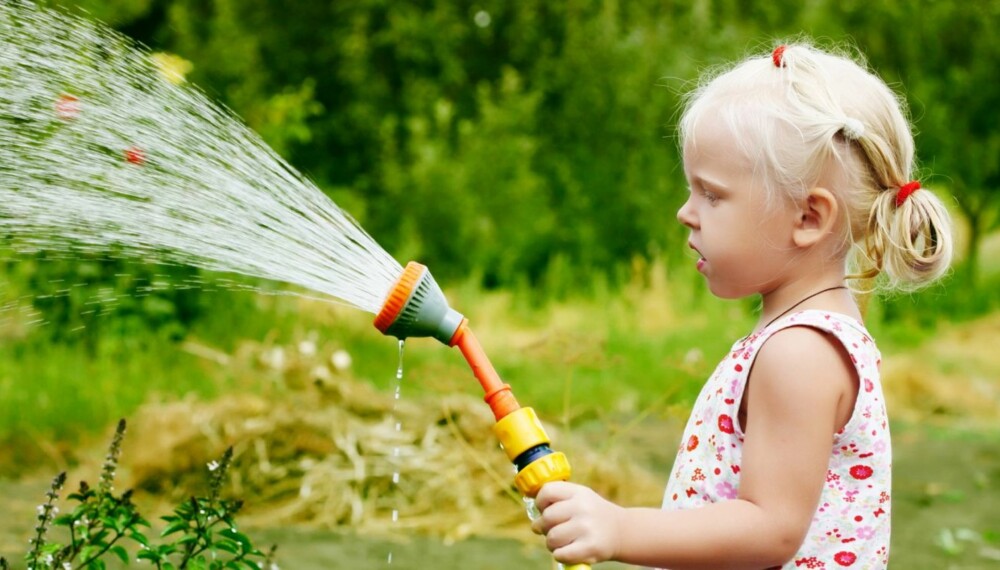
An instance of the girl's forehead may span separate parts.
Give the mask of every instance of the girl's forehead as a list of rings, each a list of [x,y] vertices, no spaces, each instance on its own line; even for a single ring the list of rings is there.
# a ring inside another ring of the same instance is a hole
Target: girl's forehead
[[[711,162],[722,161],[730,164],[749,167],[748,154],[745,147],[746,137],[739,135],[732,124],[719,114],[705,113],[690,124],[690,129],[685,132],[682,147],[682,152],[685,163],[692,162]]]

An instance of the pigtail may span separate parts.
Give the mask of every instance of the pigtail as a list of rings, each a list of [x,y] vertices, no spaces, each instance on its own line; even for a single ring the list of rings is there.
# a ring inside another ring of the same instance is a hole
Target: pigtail
[[[952,225],[949,213],[940,199],[932,192],[920,189],[919,183],[912,182],[895,189],[882,190],[873,202],[869,216],[865,252],[869,267],[863,276],[872,278],[882,273],[885,288],[907,291],[913,291],[929,284],[947,273],[953,254]]]

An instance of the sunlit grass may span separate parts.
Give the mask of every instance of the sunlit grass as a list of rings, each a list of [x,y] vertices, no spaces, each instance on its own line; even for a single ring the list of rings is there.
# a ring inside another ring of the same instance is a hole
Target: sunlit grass
[[[523,405],[533,406],[548,420],[564,423],[634,414],[683,415],[711,369],[732,343],[753,327],[753,303],[713,299],[694,272],[668,272],[661,264],[635,264],[631,280],[618,290],[598,287],[586,293],[540,304],[530,291],[485,291],[467,283],[445,284],[451,305],[467,316],[491,360]],[[62,440],[103,429],[150,398],[172,399],[191,394],[203,397],[234,390],[265,390],[267,381],[227,366],[224,355],[236,353],[244,343],[294,347],[304,342],[327,355],[339,350],[351,356],[350,375],[388,390],[395,376],[397,348],[395,339],[382,336],[372,327],[372,315],[322,301],[291,296],[223,291],[203,294],[206,310],[181,343],[158,338],[152,333],[134,338],[102,338],[92,355],[81,345],[44,344],[28,332],[8,333],[0,347],[0,440]],[[970,414],[980,418],[995,396],[998,367],[986,345],[970,353],[962,350],[995,333],[993,325],[934,325],[942,317],[919,305],[934,297],[908,299],[905,313],[886,322],[882,302],[872,303],[868,322],[887,359],[887,390],[899,390],[896,413],[902,418],[924,418],[931,413],[920,390],[931,389],[942,398],[945,419]],[[411,339],[406,342],[404,393],[433,395],[459,392],[480,395],[481,391],[459,352],[430,339]],[[946,394],[970,394],[966,402]],[[941,330],[954,340],[942,344]],[[934,341],[931,358],[924,343]]]
[[[564,443],[585,441],[598,450],[625,444],[636,459],[647,454],[635,438],[621,437],[637,421],[666,426],[655,438],[659,453],[652,468],[667,477],[666,455],[699,387],[734,340],[747,332],[754,322],[753,303],[719,301],[706,293],[696,274],[670,274],[657,265],[639,267],[631,282],[616,292],[602,289],[539,304],[528,292],[488,292],[464,283],[444,284],[452,306],[466,315],[491,359],[522,404],[536,408],[544,421],[577,432]],[[207,399],[230,392],[277,394],[283,384],[268,362],[245,358],[247,351],[295,358],[296,351],[313,351],[328,363],[336,352],[350,354],[350,368],[339,372],[389,391],[393,387],[398,343],[374,330],[371,315],[325,302],[295,297],[224,291],[205,294],[207,310],[181,343],[158,338],[152,333],[135,338],[104,338],[91,355],[84,346],[39,343],[21,324],[11,323],[0,349],[0,441],[4,441],[1,474],[14,474],[70,460],[92,447],[80,444],[152,399],[173,400],[191,396]],[[907,299],[906,311],[888,319],[884,302],[874,302],[867,317],[884,355],[884,382],[893,417],[897,459],[894,563],[916,568],[925,560],[971,569],[997,548],[997,528],[990,517],[996,506],[995,420],[1000,388],[1000,358],[992,350],[1000,325],[996,314],[954,324],[935,312],[932,295]],[[428,339],[409,339],[405,351],[404,399],[463,393],[480,396],[482,392],[458,351]]]

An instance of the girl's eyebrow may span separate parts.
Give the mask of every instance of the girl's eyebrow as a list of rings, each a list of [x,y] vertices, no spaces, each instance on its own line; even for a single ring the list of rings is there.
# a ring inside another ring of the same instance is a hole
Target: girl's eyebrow
[[[692,182],[697,182],[710,187],[715,190],[727,190],[728,186],[716,180],[706,176],[702,174],[697,174],[699,175],[692,176]]]

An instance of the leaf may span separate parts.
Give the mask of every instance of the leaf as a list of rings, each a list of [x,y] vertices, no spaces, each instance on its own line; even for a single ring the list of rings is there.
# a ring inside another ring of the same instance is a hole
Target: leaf
[[[144,560],[157,561],[161,559],[158,551],[150,549],[151,550],[142,550],[138,553],[136,558],[139,560]]]
[[[105,544],[105,539],[109,533],[107,530],[103,528],[93,533],[87,538],[87,542],[90,544],[102,546]]]
[[[138,543],[144,547],[149,547],[149,540],[144,534],[133,528],[130,531],[127,536],[132,540]]]
[[[254,549],[252,543],[248,536],[238,531],[234,528],[230,527],[219,531],[219,534],[231,539],[239,542],[244,552],[250,552]]]
[[[57,516],[54,520],[53,518],[52,524],[58,526],[72,526],[76,519],[73,514],[65,514]]]
[[[234,554],[240,554],[241,549],[239,543],[231,540],[223,540],[215,543],[215,547],[221,550]]]
[[[163,537],[179,532],[184,531],[188,528],[189,524],[187,520],[175,520],[175,521],[167,525],[161,533],[160,536]]]
[[[119,545],[114,545],[109,550],[119,558],[126,566],[129,562],[129,555],[127,551],[123,546]]]

